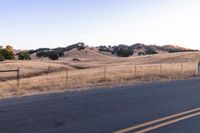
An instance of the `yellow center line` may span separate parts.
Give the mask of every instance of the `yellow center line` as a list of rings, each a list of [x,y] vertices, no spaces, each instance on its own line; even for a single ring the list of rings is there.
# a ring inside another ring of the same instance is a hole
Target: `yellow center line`
[[[186,116],[184,116],[180,118],[179,118],[169,121],[156,125],[142,130],[135,132],[136,133],[143,133],[157,129],[167,125],[169,125],[183,120],[188,119],[192,117],[194,117],[200,115],[200,112],[196,112],[198,113],[191,114]]]
[[[200,111],[200,108],[197,108],[190,110],[176,114],[169,116],[161,118],[148,122],[134,126],[129,127],[118,131],[113,132],[116,133],[123,133],[130,132],[130,131],[138,129],[144,127],[154,124],[156,124],[156,123],[164,121],[170,119],[181,116],[187,114],[197,111]]]

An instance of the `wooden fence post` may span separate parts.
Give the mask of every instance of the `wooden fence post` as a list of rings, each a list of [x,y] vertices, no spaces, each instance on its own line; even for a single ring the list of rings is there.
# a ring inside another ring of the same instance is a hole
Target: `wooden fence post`
[[[198,61],[196,67],[196,76],[199,76],[199,71],[200,65],[200,61]]]
[[[183,77],[183,63],[181,63],[181,74]]]
[[[104,81],[106,81],[106,66],[104,66]]]
[[[162,73],[162,64],[160,62],[160,71],[159,75],[163,74]]]
[[[135,63],[135,78],[137,75],[137,65]]]
[[[17,80],[16,85],[18,90],[20,86],[20,67],[16,68],[18,69],[12,70],[0,70],[0,74],[2,72],[3,73],[16,72],[16,78]],[[11,86],[13,87],[12,84]]]
[[[66,81],[66,85],[68,82],[68,69],[66,69],[66,73],[65,77]]]
[[[20,85],[20,68],[17,68],[17,89],[19,89]]]

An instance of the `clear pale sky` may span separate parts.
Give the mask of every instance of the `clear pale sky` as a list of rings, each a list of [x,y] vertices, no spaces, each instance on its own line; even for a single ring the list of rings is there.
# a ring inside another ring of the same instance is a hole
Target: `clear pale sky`
[[[4,45],[9,44],[18,49],[29,49],[41,47],[53,47],[64,46],[79,42],[84,42],[91,46],[104,45],[131,44],[139,42],[147,44],[153,44],[162,45],[173,44],[196,49],[200,49],[200,0],[0,0],[0,45]]]

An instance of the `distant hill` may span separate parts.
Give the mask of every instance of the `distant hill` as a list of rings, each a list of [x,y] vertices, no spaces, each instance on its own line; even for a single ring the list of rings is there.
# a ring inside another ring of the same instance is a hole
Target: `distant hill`
[[[48,57],[49,52],[53,52],[52,51],[56,52],[60,55],[62,56],[75,57],[86,57],[90,56],[97,57],[105,55],[112,55],[124,57],[132,56],[133,54],[136,55],[146,55],[162,53],[169,53],[182,52],[197,51],[195,50],[186,48],[178,46],[172,45],[159,46],[157,45],[146,45],[141,43],[137,43],[132,45],[126,45],[122,44],[115,46],[99,46],[95,48],[94,47],[90,47],[81,42],[82,43],[78,43],[66,46],[67,47],[60,47],[52,49],[46,48],[39,48],[35,50],[29,50],[29,54],[30,52],[31,56],[43,57]],[[83,49],[84,51],[84,52],[82,51]]]
[[[134,44],[130,46],[133,50],[135,54],[140,54],[138,55],[145,54],[149,54],[145,52],[150,51],[154,53],[171,53],[182,52],[186,52],[199,51],[197,50],[191,49],[178,46],[174,45],[166,45],[162,46],[154,45],[146,45],[141,43],[138,43]]]
[[[187,50],[194,50],[192,49],[186,48],[175,45],[165,45],[161,47],[169,51],[170,50],[176,49],[177,50],[184,50],[182,51]]]
[[[162,46],[152,45],[147,45],[139,43],[135,43],[137,44],[134,44],[131,46],[135,53],[142,52],[144,52],[149,49],[152,49],[158,52],[158,53],[161,52],[170,52],[168,53],[177,52],[182,52],[193,51],[197,51],[195,50],[186,48],[174,45],[166,45]]]

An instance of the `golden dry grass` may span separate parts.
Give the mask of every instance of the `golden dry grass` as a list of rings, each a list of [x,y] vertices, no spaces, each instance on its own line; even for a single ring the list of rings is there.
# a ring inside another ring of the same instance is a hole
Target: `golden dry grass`
[[[162,64],[162,68],[159,64],[137,65],[135,71],[135,65],[131,65],[111,66],[106,67],[106,70],[104,70],[104,67],[88,69],[80,70],[73,70],[56,72],[44,75],[31,77],[32,78],[25,78],[20,80],[20,87],[17,91],[16,86],[16,80],[10,80],[6,82],[1,82],[0,85],[1,86],[0,95],[2,97],[6,97],[16,95],[24,95],[35,94],[43,92],[56,91],[71,90],[74,88],[86,87],[99,85],[110,84],[116,84],[130,82],[134,83],[135,82],[144,81],[167,80],[179,79],[187,77],[195,76],[195,62],[191,62],[187,63],[183,63],[183,67],[181,72],[181,65],[182,63]],[[162,69],[160,72],[161,67]]]
[[[65,57],[60,59],[57,63],[65,63],[65,61],[72,65],[84,66],[91,67],[97,67],[111,65],[125,65],[144,64],[150,64],[165,63],[184,62],[192,62],[197,61],[200,57],[200,53],[198,52],[192,52],[174,53],[161,53],[156,55],[138,56],[132,56],[127,58],[103,55],[99,53],[96,53],[96,51],[88,50],[87,51],[88,54],[87,55],[83,54],[86,52],[82,51],[80,54],[77,50],[73,50],[73,51],[68,53]],[[82,61],[76,62],[71,60],[74,58],[78,58]]]
[[[9,79],[9,80],[4,82],[0,82],[0,98],[4,98],[16,96],[30,95],[34,94],[50,92],[63,91],[70,91],[79,88],[84,88],[93,86],[106,85],[114,85],[124,83],[140,83],[146,81],[163,81],[168,80],[181,79],[194,76],[195,74],[197,61],[198,57],[198,53],[181,53],[177,54],[163,54],[151,56],[136,57],[124,58],[113,57],[101,58],[101,60],[96,60],[88,57],[78,62],[71,61],[72,57],[66,58],[66,57],[58,61],[53,62],[45,60],[21,61],[7,61],[0,64],[0,70],[5,69],[15,69],[20,66],[21,73],[20,88],[17,89],[16,86],[17,81],[8,77],[14,77],[15,73],[8,74],[6,73],[0,73],[0,79]],[[77,65],[78,66],[86,69],[77,69]],[[48,70],[50,65],[50,71]],[[76,66],[74,69],[73,66]]]
[[[52,71],[58,71],[64,69],[72,69],[74,68],[65,65],[53,63],[50,61],[42,61],[39,60],[35,61],[5,61],[0,63],[0,70],[14,70],[18,68],[20,68],[20,77],[28,77],[32,76],[39,75],[47,73],[49,69]],[[0,73],[0,78],[5,78],[3,79],[14,77],[14,78],[16,77],[16,73],[14,72],[12,73]]]

